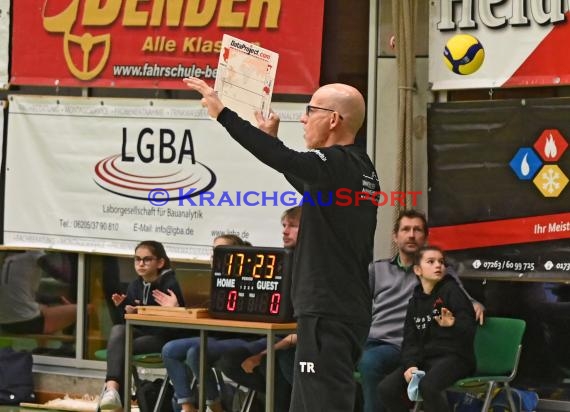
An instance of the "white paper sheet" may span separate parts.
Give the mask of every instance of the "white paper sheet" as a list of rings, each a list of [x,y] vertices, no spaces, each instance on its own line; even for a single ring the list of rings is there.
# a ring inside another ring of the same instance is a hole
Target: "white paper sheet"
[[[236,112],[243,118],[257,126],[254,114],[256,110],[268,117],[275,79],[279,54],[253,44],[225,34],[223,37],[216,79],[214,88],[225,105]]]

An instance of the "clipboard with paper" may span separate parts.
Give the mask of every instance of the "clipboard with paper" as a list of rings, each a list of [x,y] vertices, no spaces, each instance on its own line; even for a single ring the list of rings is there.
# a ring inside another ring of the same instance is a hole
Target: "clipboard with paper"
[[[245,119],[257,127],[254,111],[260,111],[266,118],[269,114],[270,106],[276,74],[279,55],[275,52],[263,48],[255,44],[244,41],[224,33],[219,59],[217,73],[214,88],[224,105],[236,112]]]

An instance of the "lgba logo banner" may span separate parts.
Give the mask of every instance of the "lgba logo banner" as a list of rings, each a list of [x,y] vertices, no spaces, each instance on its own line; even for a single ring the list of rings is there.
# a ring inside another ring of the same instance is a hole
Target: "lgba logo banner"
[[[6,245],[117,254],[130,254],[137,241],[152,238],[164,243],[170,255],[186,259],[209,259],[213,237],[223,233],[234,233],[260,244],[279,245],[279,235],[265,229],[279,223],[284,207],[278,194],[295,192],[282,175],[261,163],[229,136],[223,127],[210,119],[198,100],[164,99],[157,100],[15,95],[10,97],[6,152],[6,194],[4,238]],[[302,104],[276,103],[273,108],[281,116],[280,139],[294,150],[303,150],[302,124],[297,120],[304,111]],[[251,207],[243,200],[249,192],[260,207]],[[241,205],[227,200],[229,194],[242,197]],[[180,193],[189,197],[176,200]]]
[[[320,66],[320,50],[322,42],[322,21],[324,1],[280,0],[247,1],[239,0],[66,0],[62,1],[48,0],[19,0],[13,4],[11,83],[84,87],[125,87],[179,89],[185,88],[181,78],[192,76],[212,80],[216,78],[218,61],[223,35],[227,32],[243,40],[278,52],[283,60],[275,93],[312,93],[318,85]],[[311,25],[302,24],[311,20]]]
[[[149,200],[149,196],[177,200],[196,196],[212,188],[216,182],[216,176],[210,168],[196,160],[192,134],[189,129],[184,130],[182,136],[177,136],[174,130],[162,128],[158,130],[148,127],[141,130],[133,136],[128,135],[134,131],[123,128],[121,153],[108,156],[97,162],[94,167],[94,180],[96,184],[105,190],[118,195],[134,199]],[[129,149],[134,146],[133,150]]]

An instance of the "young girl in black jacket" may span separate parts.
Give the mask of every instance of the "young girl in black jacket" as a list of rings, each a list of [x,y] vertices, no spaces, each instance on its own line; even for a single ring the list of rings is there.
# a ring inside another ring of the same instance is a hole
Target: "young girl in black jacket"
[[[116,307],[123,308],[125,313],[136,313],[138,306],[184,306],[183,296],[180,288],[163,245],[155,241],[143,241],[135,247],[134,267],[139,277],[129,284],[126,295],[116,293],[111,296]],[[116,324],[111,330],[107,346],[107,365],[106,388],[99,405],[102,410],[109,410],[122,408],[122,403],[119,391],[124,380],[125,330],[125,324]],[[154,327],[134,327],[133,332],[133,354],[160,352],[163,345],[175,336],[169,334],[169,329]],[[163,292],[158,300],[152,293],[156,290]]]
[[[426,246],[419,250],[414,261],[414,271],[420,281],[408,305],[404,329],[404,339],[402,349],[401,367],[388,376],[379,384],[378,389],[383,403],[390,412],[408,412],[408,406],[404,399],[405,390],[415,371],[419,370],[426,372],[419,384],[419,392],[423,400],[423,411],[428,412],[445,412],[450,410],[445,394],[445,389],[454,384],[457,380],[468,376],[475,370],[475,360],[473,346],[476,324],[473,307],[454,279],[445,273],[444,255],[442,250],[434,246]]]

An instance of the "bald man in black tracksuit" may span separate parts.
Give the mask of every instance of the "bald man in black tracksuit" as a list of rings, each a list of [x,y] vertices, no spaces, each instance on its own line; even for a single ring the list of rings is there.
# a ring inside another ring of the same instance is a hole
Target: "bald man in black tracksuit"
[[[266,120],[257,115],[259,130],[224,106],[210,87],[199,78],[184,79],[189,87],[201,93],[209,114],[220,122],[235,140],[265,164],[282,173],[303,196],[302,215],[293,271],[292,295],[293,305],[298,324],[298,336],[292,398],[290,411],[299,412],[339,411],[344,412],[352,410],[355,392],[354,371],[368,333],[371,320],[371,297],[368,280],[367,267],[372,258],[373,240],[376,224],[377,202],[374,195],[380,190],[376,172],[371,161],[362,148],[354,144],[356,134],[363,123],[365,111],[364,98],[355,88],[342,84],[325,85],[314,93],[305,114],[300,118],[304,127],[307,152],[297,152],[286,147],[277,138],[278,118],[273,114]]]

